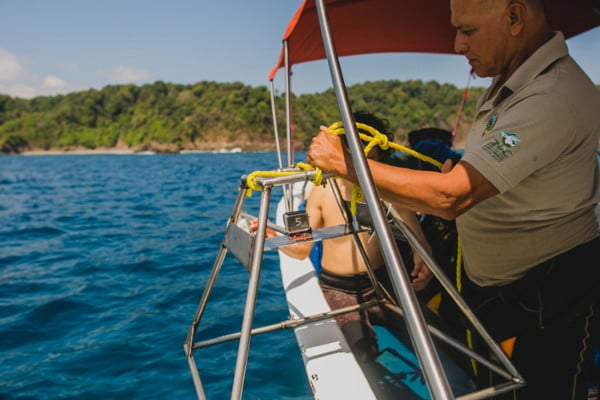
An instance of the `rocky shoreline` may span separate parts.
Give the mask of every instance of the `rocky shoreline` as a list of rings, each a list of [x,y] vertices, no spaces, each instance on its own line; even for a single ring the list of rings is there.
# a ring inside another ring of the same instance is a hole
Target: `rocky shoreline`
[[[4,155],[22,155],[26,156],[45,155],[85,155],[108,154],[122,155],[131,154],[174,154],[197,153],[225,153],[248,152],[276,151],[275,143],[261,142],[262,143],[247,142],[240,143],[236,142],[212,142],[210,143],[194,144],[194,146],[182,146],[174,144],[166,144],[152,143],[144,145],[134,146],[128,146],[121,143],[114,147],[109,147],[87,148],[83,146],[53,147],[48,149],[36,148],[26,148],[16,151],[4,152]]]

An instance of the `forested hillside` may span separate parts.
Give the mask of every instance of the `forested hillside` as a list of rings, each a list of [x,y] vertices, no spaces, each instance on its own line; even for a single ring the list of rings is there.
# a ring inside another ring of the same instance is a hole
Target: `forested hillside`
[[[191,85],[158,82],[141,86],[129,85],[108,86],[100,90],[91,90],[49,97],[39,97],[27,100],[0,95],[0,153],[18,153],[29,150],[62,150],[112,148],[174,152],[186,149],[209,150],[238,147],[248,151],[274,149],[274,142],[270,95],[266,87],[252,87],[239,83],[220,83],[204,81]],[[402,143],[410,130],[425,126],[437,126],[452,130],[463,94],[463,89],[450,85],[416,80],[404,82],[394,80],[363,83],[348,88],[352,109],[372,112],[388,120],[398,143]],[[322,124],[327,125],[340,119],[333,90],[322,93],[301,95],[293,99],[293,117],[297,147],[301,149]],[[474,88],[470,90],[459,131],[459,136],[465,133],[473,113],[476,100],[483,88]],[[284,134],[284,96],[278,93],[276,100],[280,135]]]

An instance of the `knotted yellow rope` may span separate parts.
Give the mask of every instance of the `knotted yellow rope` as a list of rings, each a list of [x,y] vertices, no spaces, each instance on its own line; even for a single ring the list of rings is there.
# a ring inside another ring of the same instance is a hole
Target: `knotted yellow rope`
[[[405,146],[388,141],[388,136],[380,132],[376,129],[368,125],[357,122],[356,127],[364,132],[359,131],[359,136],[362,141],[367,142],[367,144],[364,149],[365,156],[377,145],[383,150],[387,150],[390,148],[403,152],[416,158],[433,165],[439,169],[442,167],[442,163],[433,158],[418,152]],[[340,135],[345,134],[345,130],[341,121],[339,121],[329,126],[328,131],[333,134]],[[370,135],[363,133],[367,131]]]
[[[363,149],[366,157],[374,147],[377,146],[384,151],[390,148],[401,151],[421,160],[429,163],[441,170],[442,164],[438,161],[428,156],[401,145],[389,141],[388,136],[380,132],[376,129],[364,123],[357,122],[356,126],[359,130],[358,134],[361,140],[367,143]],[[353,187],[351,202],[351,214],[356,216],[358,198],[362,198],[362,190],[357,186]],[[345,130],[341,121],[337,121],[328,128],[329,133],[337,135],[345,134]]]
[[[246,192],[246,197],[251,197],[253,191],[261,191],[261,186],[256,182],[259,177],[265,178],[272,177],[279,177],[293,175],[298,173],[298,171],[255,171],[247,175],[246,181],[246,185],[248,188]],[[321,185],[322,181],[322,172],[320,169],[316,169],[315,174],[313,181],[316,185]],[[311,170],[316,168],[310,165],[305,163],[299,162],[295,167],[301,170]]]
[[[441,170],[442,164],[433,158],[401,145],[389,141],[387,136],[369,125],[358,122],[355,126],[362,131],[357,132],[361,140],[367,143],[364,150],[365,157],[376,146],[385,151],[391,148],[405,153],[423,161],[431,164]],[[274,177],[290,175],[298,173],[294,171],[256,171],[248,175],[246,184],[248,185],[247,196],[251,196],[253,190],[262,190],[255,180],[259,177]],[[459,237],[458,241],[456,261],[456,284],[458,292],[461,293],[462,289],[461,271],[462,269],[462,247]],[[357,215],[357,204],[363,197],[363,193],[360,187],[356,185],[352,189],[351,206],[351,215]],[[322,181],[322,171],[306,163],[298,162],[296,167],[302,170],[315,170],[316,172],[313,181],[315,185],[321,185]],[[333,134],[338,135],[346,134],[341,120],[329,126],[328,131]],[[466,329],[468,347],[472,349],[472,333],[470,329]],[[477,365],[474,359],[471,359],[472,366],[475,374],[477,375]]]
[[[359,136],[361,140],[367,143],[364,149],[365,156],[376,146],[384,150],[391,148],[396,149],[435,166],[439,169],[441,169],[442,164],[436,160],[430,157],[406,147],[389,141],[387,136],[371,126],[358,122],[356,126],[359,130]],[[246,184],[248,186],[247,195],[249,198],[254,190],[258,191],[262,189],[257,182],[257,178],[262,177],[278,177],[292,175],[297,171],[256,171],[248,174]],[[315,170],[315,176],[312,181],[317,185],[321,185],[322,181],[322,171],[308,164],[299,162],[296,167],[303,170]],[[329,133],[337,135],[345,134],[345,130],[341,121],[337,121],[328,128]],[[356,216],[356,200],[358,197],[362,198],[362,192],[359,187],[358,189],[353,189],[351,204],[351,213]]]

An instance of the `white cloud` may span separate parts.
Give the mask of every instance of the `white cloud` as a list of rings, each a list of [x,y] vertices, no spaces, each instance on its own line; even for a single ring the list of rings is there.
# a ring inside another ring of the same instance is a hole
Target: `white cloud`
[[[31,86],[23,84],[16,84],[12,85],[0,85],[0,94],[6,94],[13,97],[18,97],[26,99],[32,98],[38,95],[37,89]]]
[[[42,77],[36,76],[27,70],[24,62],[15,54],[0,47],[0,84],[0,93],[14,97],[29,99],[41,95],[54,95],[61,94],[80,89],[74,85],[57,76],[51,75]]]
[[[65,87],[66,86],[66,82],[62,79],[58,77],[54,76],[48,76],[43,78],[41,86],[42,89],[54,90]]]
[[[68,93],[74,91],[86,89],[80,84],[75,84],[55,75],[48,75],[42,76],[33,74],[28,69],[23,61],[15,54],[0,47],[0,94],[5,94],[10,96],[29,99],[38,96],[49,96]],[[129,66],[120,66],[107,70],[98,71],[108,81],[107,84],[115,84],[138,83],[152,79],[152,74],[147,71]],[[63,62],[61,65],[63,72],[70,71],[70,72],[77,71],[78,68],[76,64]]]
[[[70,92],[78,90],[82,90],[67,82],[61,78],[56,76],[46,76],[42,78],[40,86],[37,95],[51,96],[60,94],[64,94]]]
[[[0,81],[10,82],[16,80],[19,76],[23,70],[23,67],[15,54],[0,48]]]
[[[126,66],[113,67],[110,71],[100,71],[101,74],[105,76],[113,83],[121,84],[138,82],[148,80],[152,77],[150,73],[146,71],[132,67]]]

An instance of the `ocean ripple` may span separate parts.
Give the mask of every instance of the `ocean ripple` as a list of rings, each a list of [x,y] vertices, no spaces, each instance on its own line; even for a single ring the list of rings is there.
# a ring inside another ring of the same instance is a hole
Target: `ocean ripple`
[[[182,346],[218,250],[237,194],[240,175],[275,166],[275,153],[250,154],[238,153],[151,156],[119,155],[0,157],[0,365],[0,399],[139,399],[195,398],[195,391]],[[253,337],[244,399],[305,399],[311,397],[292,331]],[[202,322],[198,338],[231,333],[240,329],[248,278],[248,271],[228,254]],[[197,355],[208,399],[229,398],[237,348],[236,341],[200,350]],[[288,317],[275,254],[265,254],[255,323],[273,323]],[[247,212],[256,214],[260,195],[246,199]]]

